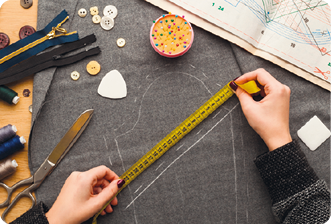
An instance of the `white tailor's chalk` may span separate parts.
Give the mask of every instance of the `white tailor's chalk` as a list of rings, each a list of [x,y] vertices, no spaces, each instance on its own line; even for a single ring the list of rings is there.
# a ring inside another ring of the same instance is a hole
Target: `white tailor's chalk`
[[[98,88],[98,92],[101,96],[113,99],[118,99],[123,98],[127,96],[127,88],[126,83],[121,74],[116,70],[112,70],[103,77],[100,84]]]
[[[309,149],[313,151],[317,149],[322,143],[330,137],[331,133],[329,129],[325,126],[319,118],[316,115],[308,121],[304,126],[297,131],[297,133],[300,139],[307,145]]]

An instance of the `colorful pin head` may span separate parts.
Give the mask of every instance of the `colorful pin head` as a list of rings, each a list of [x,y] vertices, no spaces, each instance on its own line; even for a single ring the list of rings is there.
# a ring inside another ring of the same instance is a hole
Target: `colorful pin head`
[[[154,22],[151,28],[150,34],[150,38],[151,44],[155,50],[155,51],[164,56],[174,58],[172,57],[177,57],[182,55],[186,53],[190,48],[193,42],[194,37],[194,33],[191,24],[183,17],[174,14],[168,13],[170,14],[163,15]],[[163,26],[162,27],[163,23],[167,23],[167,26]]]

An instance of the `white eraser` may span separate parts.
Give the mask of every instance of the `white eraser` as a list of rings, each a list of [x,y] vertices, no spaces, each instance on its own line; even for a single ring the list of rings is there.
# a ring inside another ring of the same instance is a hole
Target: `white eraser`
[[[300,139],[307,145],[309,149],[313,151],[317,149],[322,143],[330,137],[331,133],[329,129],[325,126],[319,118],[316,115],[308,121],[304,126],[297,131],[297,133]]]

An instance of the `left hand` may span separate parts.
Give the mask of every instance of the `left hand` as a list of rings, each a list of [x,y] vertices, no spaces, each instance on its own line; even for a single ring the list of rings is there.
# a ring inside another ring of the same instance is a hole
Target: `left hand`
[[[65,223],[76,224],[84,222],[100,211],[105,204],[115,196],[119,189],[118,186],[119,178],[115,173],[105,166],[100,166],[84,172],[73,172],[67,179],[57,199],[52,207],[46,215],[47,218],[50,224]],[[101,214],[102,215],[112,212],[113,210],[109,204]],[[111,205],[115,206],[118,202],[116,197],[112,200]]]

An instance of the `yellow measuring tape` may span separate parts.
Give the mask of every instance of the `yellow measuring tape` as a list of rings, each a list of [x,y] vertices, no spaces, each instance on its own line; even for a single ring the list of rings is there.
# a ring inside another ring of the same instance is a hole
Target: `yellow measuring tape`
[[[155,146],[133,165],[122,175],[121,175],[120,179],[124,179],[125,183],[122,187],[112,199],[94,216],[92,224],[97,224],[97,218],[101,213],[120,192],[123,189],[137,177],[142,172],[159,158],[168,150],[200,123],[228,99],[234,94],[228,83],[225,87],[224,87],[212,97],[204,104],[185,120],[169,134],[164,138]],[[247,92],[251,94],[256,93],[260,91],[255,82],[256,81],[251,81],[239,86]]]

